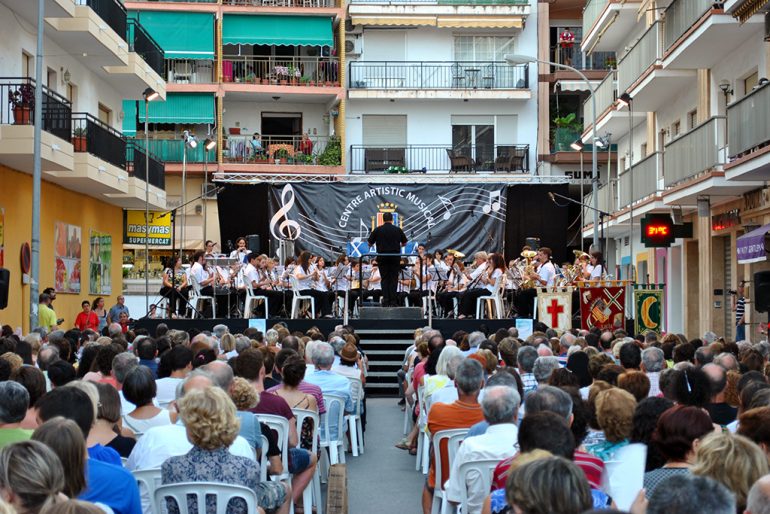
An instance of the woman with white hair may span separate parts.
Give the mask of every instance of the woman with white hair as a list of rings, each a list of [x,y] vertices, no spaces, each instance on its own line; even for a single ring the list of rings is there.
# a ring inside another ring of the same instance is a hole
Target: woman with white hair
[[[433,403],[439,402],[446,403],[445,400],[455,401],[457,395],[454,382],[454,372],[465,357],[462,351],[457,346],[445,346],[441,352],[436,365],[436,374],[431,376],[425,376],[424,381],[423,398],[425,402],[426,408],[425,412],[428,412]]]

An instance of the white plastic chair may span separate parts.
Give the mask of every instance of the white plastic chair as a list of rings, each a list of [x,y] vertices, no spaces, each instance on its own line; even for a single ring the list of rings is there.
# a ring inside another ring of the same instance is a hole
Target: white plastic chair
[[[267,455],[269,444],[269,442],[266,436],[260,434],[261,444],[261,449],[255,449],[255,460],[259,462],[260,466],[260,482],[264,482],[267,481],[268,473],[268,469],[269,465]]]
[[[340,463],[345,464],[344,439],[345,425],[344,420],[345,398],[339,395],[324,394],[323,397],[326,408],[326,413],[321,416],[321,430],[320,447],[328,450],[328,459],[325,451],[321,454],[323,477],[327,475],[329,466]],[[337,439],[330,439],[331,434],[330,417],[334,413],[338,429]]]
[[[271,475],[272,480],[277,481],[286,480],[290,479],[288,463],[288,442],[290,429],[288,420],[282,416],[261,413],[256,415],[260,422],[266,424],[268,427],[277,432],[278,438],[278,446],[281,451],[281,456],[283,471],[280,475]]]
[[[322,508],[323,499],[322,501],[320,482],[320,465],[317,465],[311,484],[303,490],[303,507],[305,512],[310,512],[314,503],[316,507],[316,514],[323,514]],[[307,449],[314,455],[318,453],[318,447],[320,428],[320,417],[317,412],[305,409],[292,409],[296,419],[298,433],[301,432],[303,424],[306,419],[310,419],[313,425],[312,440],[312,447]]]
[[[291,319],[296,319],[299,314],[300,305],[302,301],[310,301],[311,318],[315,320],[315,301],[313,297],[309,295],[302,295],[300,292],[298,280],[294,275],[290,275],[289,279],[290,279],[291,288],[293,292],[291,314]]]
[[[142,502],[149,501],[150,512],[155,513],[160,513],[161,511],[155,502],[155,492],[158,487],[162,485],[161,480],[161,468],[148,468],[150,469],[136,470],[132,471],[132,473],[137,482],[139,489]]]
[[[364,453],[363,429],[361,416],[363,407],[364,389],[360,379],[348,377],[351,385],[351,394],[354,406],[354,412],[344,415],[347,421],[350,440],[350,445],[353,456],[356,457]]]
[[[619,509],[629,510],[639,490],[643,487],[644,473],[647,451],[647,447],[640,443],[634,443],[625,446],[616,451],[611,460],[605,462],[604,484],[608,493],[615,501]]]
[[[205,295],[201,295],[201,287],[194,274],[190,273],[191,295],[189,301],[190,304],[194,306],[195,311],[192,316],[194,318],[200,314],[201,310],[201,304],[207,301],[211,303],[213,318],[216,318],[216,301],[214,296]]]
[[[452,461],[459,445],[468,433],[468,428],[458,429],[443,430],[436,433],[433,438],[435,476],[435,484],[431,514],[439,514],[442,508],[442,504],[446,501],[445,497],[444,484],[449,477],[444,477],[442,473],[442,461],[441,442],[446,440],[448,449],[447,456],[448,458],[447,469],[451,469]]]
[[[411,421],[413,409],[413,402],[409,402],[410,398],[405,397],[404,422],[403,434],[407,435],[411,429],[412,423]],[[413,372],[411,368],[407,373],[405,379],[407,384],[411,384],[411,380]],[[411,397],[414,398],[414,392]]]
[[[268,318],[269,308],[269,304],[268,297],[263,295],[255,295],[253,290],[250,285],[246,287],[246,296],[244,308],[244,318],[251,318],[251,315],[254,309],[258,304],[260,300],[264,301],[265,320]]]
[[[216,514],[227,514],[229,501],[236,498],[244,500],[247,506],[247,512],[256,512],[257,506],[257,499],[255,491],[244,486],[210,482],[186,482],[159,486],[155,491],[155,504],[160,507],[157,512],[161,512],[165,509],[161,508],[167,498],[175,500],[180,514],[198,514],[206,511],[205,505],[206,497],[212,495],[216,497]],[[197,499],[198,513],[190,513],[187,499],[191,496]]]
[[[424,394],[424,386],[418,386],[418,402],[419,408],[418,423],[419,427],[418,432],[418,438],[416,470],[422,469],[422,474],[427,475],[429,470],[429,459],[430,437],[426,429],[427,421],[427,411],[425,407]]]
[[[494,290],[491,294],[478,297],[476,304],[476,319],[481,319],[484,312],[487,300],[492,301],[493,302],[495,319],[502,319],[504,313],[502,296],[504,284],[504,274],[502,274],[495,279]]]
[[[500,459],[495,458],[493,459],[480,459],[463,463],[457,471],[462,478],[461,483],[468,484],[471,480],[476,481],[481,481],[479,489],[489,492],[491,488],[492,477],[494,469],[500,463]],[[465,513],[469,512],[467,487],[462,487],[460,493],[461,502],[459,504],[459,512]],[[457,511],[444,495],[441,506],[441,514],[447,514]],[[469,475],[473,472],[473,476]]]

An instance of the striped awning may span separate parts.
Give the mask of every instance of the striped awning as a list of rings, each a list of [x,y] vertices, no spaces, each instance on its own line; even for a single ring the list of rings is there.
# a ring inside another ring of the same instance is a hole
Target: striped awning
[[[485,16],[467,17],[435,16],[428,15],[422,16],[379,16],[375,17],[371,15],[359,16],[353,14],[351,20],[354,25],[377,26],[398,26],[409,27],[426,26],[442,28],[497,28],[522,29],[524,25],[524,18],[517,16]]]
[[[215,124],[215,98],[213,94],[207,93],[168,93],[165,101],[150,102],[149,109],[149,123],[190,124]],[[145,102],[139,102],[138,118],[141,123],[144,119],[145,113]]]
[[[755,14],[756,14],[768,4],[770,0],[746,0],[736,8],[733,10],[733,16],[742,24],[744,23]]]
[[[590,91],[590,89],[584,80],[560,80],[556,82],[562,92]],[[591,85],[595,88],[600,84],[600,81],[590,81]]]

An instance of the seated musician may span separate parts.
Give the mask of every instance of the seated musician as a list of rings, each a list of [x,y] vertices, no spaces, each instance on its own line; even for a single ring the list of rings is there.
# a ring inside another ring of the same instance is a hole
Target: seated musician
[[[190,276],[200,287],[200,294],[203,296],[214,296],[215,273],[211,272],[206,269],[206,259],[204,251],[199,250],[194,253],[192,258],[193,264],[190,270]],[[203,313],[204,317],[211,317],[212,313],[212,306],[207,304],[206,308]]]
[[[479,297],[494,293],[498,278],[503,279],[501,278],[505,271],[505,264],[502,255],[493,252],[488,258],[488,260],[481,273],[469,286],[468,290],[460,295],[460,303],[459,308],[460,316],[457,318],[461,319],[475,316],[476,308],[476,302]]]
[[[413,269],[406,258],[401,258],[400,265],[397,288],[397,301],[399,306],[406,306],[406,301],[413,287],[412,285],[413,281]]]
[[[246,264],[246,256],[252,252],[247,247],[247,243],[245,237],[239,237],[236,241],[236,249],[231,252],[229,256],[231,258],[238,258],[240,262]]]
[[[556,270],[551,258],[552,252],[550,248],[546,247],[541,247],[537,253],[536,259],[540,265],[535,273],[530,274],[529,278],[536,284],[536,287],[553,287],[556,277]]]
[[[358,299],[363,297],[363,290],[361,278],[362,271],[360,267],[360,262],[356,260],[350,262],[350,268],[348,276],[350,287],[348,297],[348,308],[351,313],[354,311],[354,307]]]
[[[333,305],[335,294],[331,289],[332,284],[329,276],[333,269],[326,268],[324,257],[319,256],[316,261],[316,267],[319,273],[318,278],[313,284],[313,289],[326,294],[328,298],[329,303]]]
[[[268,301],[268,316],[275,317],[280,310],[283,297],[282,293],[274,289],[274,281],[268,272],[267,261],[270,259],[264,254],[256,256],[253,253],[248,255],[250,265],[256,265],[256,278],[252,272],[248,282],[253,291],[254,295],[267,297]]]
[[[459,297],[461,293],[465,290],[467,283],[467,279],[463,271],[464,269],[463,263],[455,258],[453,254],[446,254],[444,261],[446,266],[448,266],[449,270],[445,283],[441,289],[437,294],[437,301],[446,317],[455,317],[454,306],[454,299]]]
[[[367,283],[365,298],[366,299],[371,297],[375,303],[379,303],[382,296],[382,290],[381,277],[377,261],[373,260],[371,263],[371,273]]]
[[[301,295],[306,296],[312,296],[315,302],[317,313],[321,316],[331,318],[331,307],[328,301],[328,296],[322,292],[312,289],[312,285],[319,277],[319,273],[316,267],[310,263],[311,255],[309,251],[303,251],[298,258],[297,264],[293,271],[293,275],[297,282],[297,286]]]
[[[593,251],[590,255],[590,262],[586,267],[583,275],[586,280],[601,280],[604,273],[603,253],[599,251]]]
[[[174,317],[181,316],[185,310],[188,294],[187,275],[185,271],[182,267],[182,261],[180,256],[176,255],[168,258],[169,266],[164,269],[162,278],[163,282],[163,286],[160,291],[161,295],[168,299],[169,311],[169,317]]]

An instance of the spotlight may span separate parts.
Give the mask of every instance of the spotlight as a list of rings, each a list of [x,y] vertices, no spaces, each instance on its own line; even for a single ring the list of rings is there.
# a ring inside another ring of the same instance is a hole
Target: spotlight
[[[632,97],[628,93],[624,93],[617,99],[618,103],[617,110],[620,110],[628,106],[629,106],[632,101]]]
[[[155,100],[159,98],[159,93],[151,88],[147,87],[149,88],[146,88],[143,94],[145,101],[149,102]]]
[[[204,148],[206,151],[210,151],[214,149],[216,146],[216,140],[213,140],[209,138],[206,138],[204,142]]]
[[[584,145],[581,140],[582,139],[578,139],[573,142],[570,145],[571,148],[576,151],[582,151],[584,147]]]

